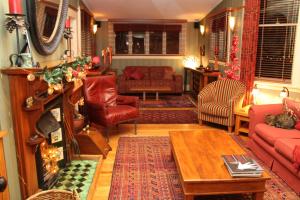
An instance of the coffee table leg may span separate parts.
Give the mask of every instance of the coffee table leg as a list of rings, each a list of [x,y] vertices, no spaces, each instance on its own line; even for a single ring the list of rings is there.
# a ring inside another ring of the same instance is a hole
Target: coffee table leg
[[[185,199],[183,200],[194,200],[194,196],[192,195],[185,195]]]
[[[159,100],[159,95],[157,91],[156,94],[156,100]]]
[[[255,200],[263,200],[264,194],[264,192],[260,192],[256,193],[253,193],[252,195],[252,199]]]
[[[143,101],[147,100],[146,99],[146,92],[143,92]]]

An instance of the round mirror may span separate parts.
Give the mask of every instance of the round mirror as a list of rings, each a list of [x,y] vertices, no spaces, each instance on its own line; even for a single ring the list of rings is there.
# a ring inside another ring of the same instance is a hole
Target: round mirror
[[[38,52],[43,55],[49,55],[53,53],[58,46],[62,38],[68,11],[68,4],[69,0],[26,0],[27,13],[29,26],[29,30],[32,42]]]

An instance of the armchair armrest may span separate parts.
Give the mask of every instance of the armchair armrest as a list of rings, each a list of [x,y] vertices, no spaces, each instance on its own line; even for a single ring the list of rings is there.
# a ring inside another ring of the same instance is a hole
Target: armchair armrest
[[[129,105],[135,107],[137,107],[138,109],[139,105],[139,98],[135,96],[128,96],[118,95],[117,98],[117,104],[120,105]]]
[[[199,108],[201,104],[214,101],[214,97],[212,93],[214,90],[213,86],[209,84],[207,86],[202,89],[199,93],[198,98],[198,100]]]
[[[89,121],[99,124],[103,124],[105,120],[105,116],[107,111],[105,106],[100,104],[89,102],[87,102],[87,108]]]
[[[282,113],[283,111],[283,105],[281,104],[270,104],[266,105],[254,105],[250,107],[249,112],[249,134],[250,138],[251,136],[254,132],[255,126],[259,123],[263,123],[264,121],[265,116],[268,114],[273,114],[273,115]]]

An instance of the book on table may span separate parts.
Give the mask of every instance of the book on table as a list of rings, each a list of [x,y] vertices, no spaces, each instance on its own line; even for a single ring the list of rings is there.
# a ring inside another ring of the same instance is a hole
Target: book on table
[[[246,155],[222,155],[222,159],[223,159],[226,166],[229,172],[232,177],[259,177],[261,176],[263,172],[263,168],[253,159]]]

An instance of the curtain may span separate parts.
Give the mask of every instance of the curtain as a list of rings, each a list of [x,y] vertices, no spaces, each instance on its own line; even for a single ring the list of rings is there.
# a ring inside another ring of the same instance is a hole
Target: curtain
[[[244,22],[243,27],[242,43],[241,62],[241,70],[240,79],[246,86],[246,93],[245,98],[243,104],[244,106],[250,104],[252,100],[251,92],[253,88],[254,81],[255,75],[256,57],[257,51],[258,33],[259,27],[260,5],[260,0],[245,0]]]

